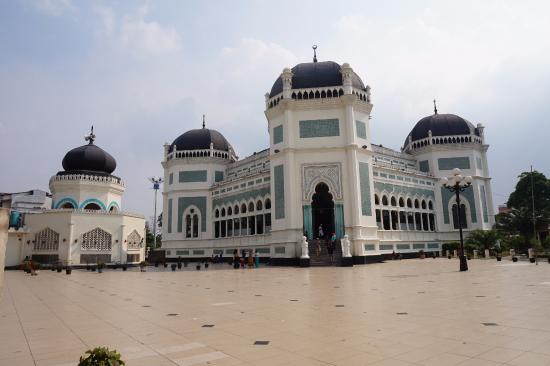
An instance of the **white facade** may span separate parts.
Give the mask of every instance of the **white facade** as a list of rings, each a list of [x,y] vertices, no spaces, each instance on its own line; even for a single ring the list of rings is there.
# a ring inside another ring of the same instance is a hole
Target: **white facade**
[[[476,127],[454,115],[432,115],[435,136],[430,129],[425,138],[410,138],[401,152],[371,144],[370,117],[372,106],[369,86],[363,88],[349,64],[338,65],[342,85],[318,86],[316,80],[304,80],[303,75],[294,75],[303,67],[316,71],[317,64],[299,64],[295,69],[284,69],[280,77],[280,89],[266,95],[266,114],[270,139],[268,149],[241,160],[235,158],[232,149],[225,155],[213,156],[213,150],[198,150],[194,149],[171,151],[171,145],[166,144],[163,165],[165,170],[163,230],[163,246],[168,257],[207,257],[220,254],[231,256],[234,249],[252,249],[266,257],[286,259],[300,258],[302,236],[306,235],[310,241],[317,238],[319,223],[342,239],[346,234],[351,242],[351,252],[356,263],[363,263],[374,257],[394,252],[440,251],[443,241],[458,241],[457,214],[454,197],[439,185],[439,177],[450,175],[454,167],[462,168],[465,174],[474,176],[474,183],[463,195],[466,221],[465,230],[490,229],[495,222],[483,126]],[[456,135],[458,129],[450,129],[447,137],[438,121],[447,116],[468,131],[467,135]],[[316,87],[295,87],[293,80],[298,84],[310,83]]]

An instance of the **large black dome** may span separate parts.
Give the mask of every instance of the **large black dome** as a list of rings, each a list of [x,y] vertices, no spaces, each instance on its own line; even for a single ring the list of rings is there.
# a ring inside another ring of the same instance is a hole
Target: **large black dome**
[[[194,129],[186,132],[174,140],[170,147],[170,151],[173,151],[174,145],[178,151],[185,150],[191,150],[210,149],[210,144],[212,143],[215,150],[229,151],[230,145],[223,135],[219,132],[215,130],[204,128],[199,129]]]
[[[479,132],[472,123],[461,117],[453,114],[437,114],[437,113],[423,118],[419,121],[417,123],[405,140],[404,146],[408,146],[410,135],[412,142],[426,138],[429,136],[429,132],[430,130],[433,136],[474,135],[479,136]]]
[[[110,174],[116,169],[116,161],[111,155],[91,142],[90,143],[73,149],[68,152],[63,159],[62,164],[63,167],[66,172],[86,172]]]
[[[341,65],[332,61],[326,61],[322,62],[317,62],[301,63],[293,67],[291,70],[293,74],[292,79],[292,89],[313,88],[332,86],[339,86],[343,85],[341,70]],[[276,95],[283,92],[283,85],[281,77],[279,76],[273,85],[270,94],[270,98]],[[352,86],[359,89],[364,90],[365,87],[360,77],[353,71],[352,78]]]

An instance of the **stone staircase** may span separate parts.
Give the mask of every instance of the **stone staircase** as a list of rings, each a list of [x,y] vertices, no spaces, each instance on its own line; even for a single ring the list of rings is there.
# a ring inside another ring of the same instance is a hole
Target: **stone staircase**
[[[308,250],[309,248],[310,264],[312,266],[340,266],[341,264],[342,253],[340,240],[336,241],[334,250],[333,255],[334,259],[332,263],[331,263],[329,254],[327,249],[326,240],[310,240]],[[320,242],[321,249],[317,257],[317,243]]]

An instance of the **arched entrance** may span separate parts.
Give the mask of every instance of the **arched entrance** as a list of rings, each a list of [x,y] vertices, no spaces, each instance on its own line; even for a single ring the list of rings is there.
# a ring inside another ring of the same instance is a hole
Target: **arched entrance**
[[[329,191],[329,187],[324,183],[319,183],[315,188],[315,193],[313,194],[311,207],[312,213],[312,228],[315,238],[319,237],[319,226],[322,225],[325,236],[330,235],[335,231],[335,224],[334,205],[333,197]]]
[[[98,204],[94,203],[91,203],[87,204],[84,208],[84,210],[101,210],[100,206]]]

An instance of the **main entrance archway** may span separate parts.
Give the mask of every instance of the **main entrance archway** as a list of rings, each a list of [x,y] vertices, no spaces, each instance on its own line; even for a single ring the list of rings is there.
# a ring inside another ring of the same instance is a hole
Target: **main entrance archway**
[[[319,183],[315,188],[315,192],[312,197],[312,202],[311,206],[312,212],[312,223],[313,237],[315,238],[319,237],[319,226],[322,225],[325,236],[330,235],[335,231],[335,226],[334,203],[332,194],[330,194],[328,186],[324,183]]]

